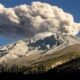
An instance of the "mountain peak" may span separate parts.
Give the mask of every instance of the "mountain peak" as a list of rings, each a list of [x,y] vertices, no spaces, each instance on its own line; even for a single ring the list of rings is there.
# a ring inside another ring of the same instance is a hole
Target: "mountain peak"
[[[66,47],[67,46],[74,44],[79,43],[80,40],[74,36],[72,36],[64,34],[58,34],[49,32],[45,32],[43,33],[39,33],[36,35],[30,38],[18,41],[15,43],[5,46],[0,48],[0,53],[1,57],[0,58],[0,62],[7,61],[13,59],[19,58],[21,56],[29,56],[33,54],[34,56],[34,53],[39,54],[41,57],[42,53],[46,54],[48,52],[52,50],[52,52],[57,51],[61,49]]]

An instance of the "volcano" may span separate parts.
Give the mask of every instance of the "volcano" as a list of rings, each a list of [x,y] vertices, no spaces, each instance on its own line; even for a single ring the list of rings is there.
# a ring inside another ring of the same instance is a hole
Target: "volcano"
[[[46,3],[37,2],[33,2],[31,6],[27,5],[23,5],[17,6],[13,8],[5,8],[1,3],[0,5],[1,9],[0,16],[0,33],[2,34],[6,36],[8,33],[9,38],[13,33],[22,35],[20,36],[25,36],[25,38],[11,44],[3,46],[0,47],[0,72],[7,72],[7,73],[11,72],[16,73],[21,72],[25,74],[41,73],[46,72],[53,69],[54,71],[58,72],[62,70],[66,71],[68,68],[72,68],[73,71],[75,69],[79,70],[80,65],[78,61],[80,57],[80,37],[79,39],[80,24],[75,22],[72,15],[63,11],[63,10],[55,6],[50,5]],[[4,34],[2,33],[6,33],[6,34]],[[10,32],[11,35],[9,35]],[[76,62],[77,59],[77,64]],[[65,67],[68,66],[70,67]],[[4,29],[5,27],[5,31]],[[75,65],[76,63],[76,67]],[[2,21],[3,20],[5,21]],[[68,63],[69,62],[71,63]]]

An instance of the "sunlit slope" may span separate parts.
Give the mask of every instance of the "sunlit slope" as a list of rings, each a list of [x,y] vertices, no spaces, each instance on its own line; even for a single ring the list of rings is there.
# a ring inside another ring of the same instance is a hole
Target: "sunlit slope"
[[[63,64],[58,66],[53,69],[54,72],[59,72],[72,73],[76,73],[80,72],[80,57],[75,59],[74,59]]]
[[[28,69],[31,73],[36,72],[42,72],[47,71],[51,69],[53,69],[58,66],[60,65],[64,65],[63,64],[75,59],[79,58],[80,56],[80,44],[74,44],[76,45],[69,46],[59,51],[52,54],[46,55],[43,56],[36,59],[29,60],[29,59],[25,57],[21,57],[21,58],[15,60],[9,61],[3,64],[7,64],[6,65],[5,71],[7,69],[11,69],[9,70],[13,69],[13,65],[17,66],[18,70],[20,69],[20,70],[24,71],[23,69],[25,66],[26,70],[25,71],[29,72],[28,71]]]

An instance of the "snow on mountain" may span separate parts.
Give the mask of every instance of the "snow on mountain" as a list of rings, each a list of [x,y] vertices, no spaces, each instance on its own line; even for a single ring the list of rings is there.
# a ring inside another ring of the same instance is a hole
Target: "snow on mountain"
[[[15,43],[1,47],[0,48],[0,54],[1,58],[0,56],[0,62],[2,62],[18,58],[24,56],[30,56],[32,54],[36,54],[34,53],[42,55],[42,53],[47,54],[49,54],[55,51],[57,51],[67,46],[74,44],[79,43],[79,40],[73,36],[67,35],[65,34],[61,35],[63,34],[58,34],[49,32],[45,32],[43,33],[39,33],[36,35],[30,38],[18,41]]]

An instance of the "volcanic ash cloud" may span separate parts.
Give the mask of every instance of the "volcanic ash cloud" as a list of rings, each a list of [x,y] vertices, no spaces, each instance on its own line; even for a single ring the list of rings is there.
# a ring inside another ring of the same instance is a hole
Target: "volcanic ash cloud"
[[[20,34],[20,35],[28,37],[28,36],[32,36],[38,33],[43,32],[52,32],[66,34],[73,35],[77,34],[78,31],[79,33],[80,28],[80,24],[75,22],[74,21],[73,16],[70,14],[65,12],[61,9],[56,6],[53,6],[49,4],[45,3],[37,2],[33,2],[30,7],[30,5],[22,5],[11,8],[5,8],[1,3],[0,6],[0,34],[2,35],[6,35],[10,36],[12,34]]]

